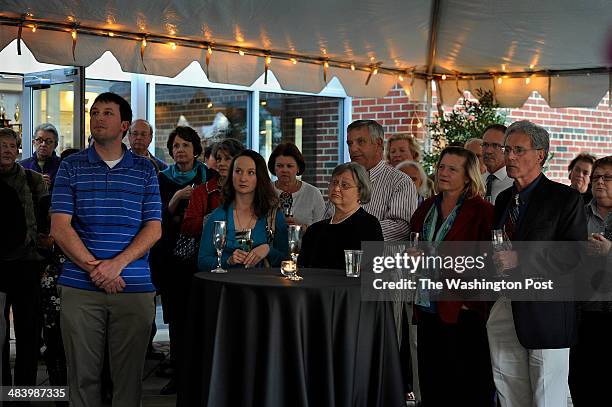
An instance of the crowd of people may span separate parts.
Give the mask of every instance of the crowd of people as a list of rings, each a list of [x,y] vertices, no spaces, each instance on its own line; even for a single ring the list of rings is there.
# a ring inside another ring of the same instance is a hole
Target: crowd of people
[[[220,258],[222,268],[275,267],[288,258],[287,225],[303,225],[306,230],[297,263],[304,267],[344,269],[344,249],[360,249],[363,241],[407,241],[413,231],[425,241],[490,241],[492,229],[504,229],[512,241],[590,241],[598,256],[609,256],[612,246],[608,219],[612,209],[612,157],[577,156],[568,167],[569,187],[548,179],[542,171],[550,149],[548,131],[537,125],[523,120],[510,125],[490,124],[479,138],[442,150],[431,178],[423,171],[421,147],[412,136],[394,135],[386,139],[382,125],[372,120],[358,120],[348,125],[346,141],[351,161],[337,166],[330,176],[326,200],[318,188],[298,178],[309,165],[294,143],[279,143],[267,161],[259,154],[231,137],[207,147],[193,128],[178,125],[168,136],[167,149],[174,162],[168,166],[148,152],[154,129],[145,119],[133,120],[129,103],[114,93],[102,93],[90,108],[92,144],[82,151],[72,150],[57,156],[58,132],[50,123],[37,127],[33,136],[34,156],[18,163],[19,136],[9,129],[0,129],[0,186],[6,231],[0,237],[0,305],[6,310],[0,320],[3,385],[35,386],[41,341],[46,345],[45,358],[51,385],[69,385],[72,406],[101,405],[106,373],[113,405],[140,406],[144,359],[152,350],[156,294],[161,296],[164,321],[170,325],[170,359],[163,367],[170,380],[161,391],[163,395],[176,392],[185,340],[185,318],[193,273],[215,269],[219,256],[213,241],[214,221],[226,221],[228,234]],[[501,297],[494,303],[419,299],[405,307],[399,325],[406,398],[419,400],[423,406],[541,407],[567,405],[568,382],[575,407],[589,406],[605,398],[605,377],[595,373],[612,358],[606,341],[612,338],[609,303],[517,302]],[[11,307],[18,351],[13,374],[9,363],[8,314]],[[500,266],[510,273],[522,263],[516,252],[509,249],[496,254]],[[130,148],[122,142],[127,134]]]

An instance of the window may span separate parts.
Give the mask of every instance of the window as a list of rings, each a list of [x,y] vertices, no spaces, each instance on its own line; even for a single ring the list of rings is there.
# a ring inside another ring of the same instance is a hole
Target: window
[[[167,149],[166,145],[169,134],[177,126],[189,126],[195,129],[202,139],[204,145],[227,138],[234,138],[247,145],[248,123],[248,116],[247,112],[249,101],[250,92],[242,91],[168,85],[155,85],[155,156],[167,162],[172,162]]]
[[[113,92],[124,98],[127,102],[131,104],[131,83],[128,82],[86,79],[85,104],[85,132],[86,136],[84,144],[85,148],[87,145],[87,141],[91,135],[90,128],[90,118],[89,113],[95,99],[99,94],[107,92]],[[127,136],[123,141],[127,143]],[[137,119],[134,116],[133,119]]]
[[[306,169],[302,179],[320,188],[325,189],[333,168],[338,164],[338,140],[342,124],[342,99],[329,97],[310,96],[261,92],[260,97],[259,145],[261,153],[267,160],[274,148],[280,143],[289,142],[295,143],[305,157]]]

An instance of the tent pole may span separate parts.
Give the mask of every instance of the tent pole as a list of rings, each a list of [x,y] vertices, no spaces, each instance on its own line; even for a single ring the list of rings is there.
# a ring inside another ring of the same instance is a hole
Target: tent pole
[[[433,95],[432,80],[436,57],[437,42],[441,0],[433,0],[430,22],[430,33],[428,43],[427,70],[427,98],[426,116],[427,129],[431,123],[431,115]],[[430,138],[426,129],[425,150],[429,153],[431,153],[432,147]]]

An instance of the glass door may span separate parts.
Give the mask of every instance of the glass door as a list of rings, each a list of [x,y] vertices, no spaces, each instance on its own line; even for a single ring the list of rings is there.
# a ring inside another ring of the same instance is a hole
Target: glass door
[[[59,135],[57,154],[68,148],[74,148],[81,149],[86,145],[84,127],[84,67],[69,67],[65,68],[41,72],[29,73],[24,76],[24,111],[24,118],[23,122],[24,128],[23,135],[24,157],[32,156],[32,139],[34,129],[39,125],[45,123],[51,123],[57,128]]]

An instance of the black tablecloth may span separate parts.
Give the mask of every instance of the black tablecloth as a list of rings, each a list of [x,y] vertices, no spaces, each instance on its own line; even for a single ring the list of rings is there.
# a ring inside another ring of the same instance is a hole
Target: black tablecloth
[[[335,406],[404,406],[403,389],[395,327],[391,304],[382,302],[361,302],[359,279],[347,278],[340,270],[301,269],[303,282],[285,281],[277,270],[250,270],[231,270],[226,274],[199,273],[195,275],[191,292],[185,360],[179,362],[181,367],[177,405],[185,407],[206,406],[216,407],[234,406]]]

